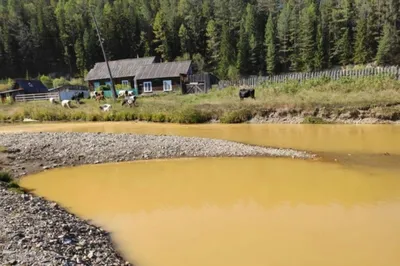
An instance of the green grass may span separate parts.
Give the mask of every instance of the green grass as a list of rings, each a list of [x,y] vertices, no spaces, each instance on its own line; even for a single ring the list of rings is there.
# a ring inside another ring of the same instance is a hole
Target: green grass
[[[223,90],[212,90],[209,94],[183,95],[176,93],[155,95],[138,98],[138,107],[133,108],[123,107],[108,100],[113,106],[113,111],[108,113],[100,112],[99,104],[92,100],[85,100],[84,104],[70,110],[63,108],[59,105],[52,105],[48,102],[0,104],[0,121],[18,122],[25,118],[29,118],[41,121],[130,121],[134,120],[158,122],[189,123],[203,123],[215,119],[225,123],[239,123],[246,122],[256,116],[266,116],[275,110],[280,109],[287,109],[289,114],[297,114],[303,111],[311,112],[317,108],[324,108],[338,114],[345,109],[350,112],[359,108],[379,108],[386,105],[400,102],[400,81],[386,77],[369,77],[357,79],[346,78],[336,81],[332,81],[328,79],[320,79],[310,80],[302,83],[294,82],[271,84],[264,84],[256,89],[256,100],[251,99],[239,100],[238,93],[238,88],[227,88]],[[395,107],[385,107],[385,110],[380,111],[382,116],[393,119],[399,116]],[[313,123],[318,122],[307,119],[306,123]]]

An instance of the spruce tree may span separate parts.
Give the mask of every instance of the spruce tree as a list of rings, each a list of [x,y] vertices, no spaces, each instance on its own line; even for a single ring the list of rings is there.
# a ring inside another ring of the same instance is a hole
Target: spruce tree
[[[266,57],[266,59],[267,73],[271,75],[275,73],[276,69],[276,49],[275,32],[275,28],[273,16],[274,15],[270,14],[266,25],[265,34]]]
[[[220,76],[220,78],[226,78],[228,73],[228,69],[234,61],[234,56],[232,53],[230,34],[229,30],[228,25],[223,25],[222,29],[220,46],[219,53],[218,72]]]
[[[360,18],[357,22],[354,53],[354,63],[357,64],[364,64],[368,62],[369,60],[369,53],[368,51],[370,48],[368,44],[367,25],[367,20],[364,18]]]
[[[214,20],[210,20],[207,25],[206,34],[207,41],[206,42],[206,68],[210,71],[215,70],[217,66],[219,58],[219,45],[220,43],[215,21]]]
[[[238,48],[237,57],[237,68],[241,74],[247,74],[250,72],[249,65],[249,37],[245,29],[245,23],[243,20],[240,27],[239,38],[239,40],[237,50]]]
[[[291,14],[290,5],[286,3],[280,13],[278,18],[277,27],[277,35],[279,46],[278,60],[282,68],[283,71],[288,71],[289,69],[290,46],[290,30],[289,32],[290,23],[289,25],[290,19],[290,12]]]
[[[300,24],[300,34],[299,38],[300,56],[301,58],[299,68],[305,71],[311,71],[314,69],[315,61],[314,63],[315,58],[316,44],[316,8],[313,2],[308,5],[309,6],[305,6],[301,12],[299,24]]]

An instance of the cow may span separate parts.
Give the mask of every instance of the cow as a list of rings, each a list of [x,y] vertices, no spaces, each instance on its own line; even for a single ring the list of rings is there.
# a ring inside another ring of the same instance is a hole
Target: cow
[[[136,96],[132,95],[134,96],[130,96],[126,97],[125,98],[122,102],[122,106],[125,106],[123,105],[128,104],[129,107],[136,106],[137,106],[136,101]]]
[[[239,94],[240,100],[243,100],[245,98],[251,98],[255,99],[255,89],[246,89],[242,88],[244,89],[240,89]]]
[[[95,95],[96,101],[100,102],[101,100],[105,100],[104,93],[103,91],[99,92],[95,92],[96,97]]]
[[[100,109],[101,110],[105,112],[109,112],[112,108],[113,107],[109,104],[104,104],[99,107]]]
[[[50,103],[53,104],[58,104],[58,102],[53,98],[49,98]]]
[[[71,109],[71,104],[70,106],[71,100],[63,100],[61,103],[62,107]]]
[[[82,92],[75,92],[72,97],[71,99],[72,101],[76,101],[77,104],[80,104],[80,99],[83,99],[84,97],[84,93]]]

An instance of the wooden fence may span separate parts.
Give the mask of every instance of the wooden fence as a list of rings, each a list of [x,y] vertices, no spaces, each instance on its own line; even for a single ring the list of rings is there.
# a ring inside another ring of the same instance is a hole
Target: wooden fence
[[[56,100],[60,101],[60,96],[58,92],[53,92],[51,93],[47,93],[29,94],[22,94],[16,95],[15,100],[17,102],[40,101],[42,101],[49,100],[50,98],[54,98]]]
[[[220,89],[231,86],[244,86],[255,87],[265,83],[279,83],[291,81],[296,81],[301,82],[307,80],[325,77],[332,80],[337,80],[346,77],[356,78],[360,77],[375,76],[383,75],[381,76],[390,76],[396,79],[400,79],[400,67],[376,67],[374,68],[357,69],[345,70],[331,70],[316,72],[294,73],[290,73],[278,75],[268,76],[253,76],[235,81],[225,80],[220,81],[218,85]]]

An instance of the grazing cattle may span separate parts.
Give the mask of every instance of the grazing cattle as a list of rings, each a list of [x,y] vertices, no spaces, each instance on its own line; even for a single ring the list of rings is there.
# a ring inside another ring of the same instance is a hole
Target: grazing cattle
[[[62,107],[66,108],[70,108],[71,110],[71,104],[70,106],[71,100],[63,100],[61,103]]]
[[[136,96],[132,95],[134,96],[130,96],[126,97],[125,98],[122,103],[122,105],[123,107],[126,103],[129,107],[136,106],[137,106],[136,101]]]
[[[100,109],[101,110],[105,112],[109,112],[112,108],[113,107],[109,104],[104,104],[99,107]]]
[[[53,104],[58,104],[58,102],[53,98],[49,98],[50,103]]]
[[[239,94],[240,99],[243,100],[245,98],[251,98],[255,99],[255,89],[240,89]]]
[[[71,99],[72,101],[76,101],[77,104],[80,104],[80,99],[83,99],[84,97],[84,93],[82,92],[75,92],[72,97]]]
[[[105,100],[104,93],[103,91],[99,92],[96,92],[96,101],[100,102],[101,100]]]

